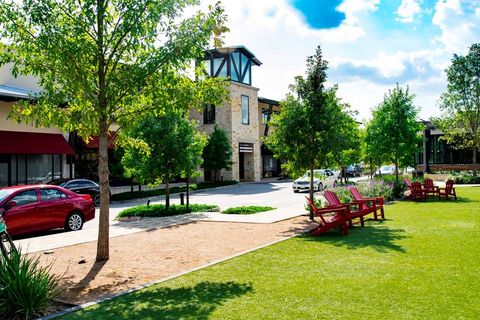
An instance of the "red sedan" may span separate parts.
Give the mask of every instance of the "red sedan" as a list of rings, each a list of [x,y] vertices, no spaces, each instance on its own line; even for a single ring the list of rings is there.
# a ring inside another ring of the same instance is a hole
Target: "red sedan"
[[[63,228],[68,231],[73,231],[80,230],[83,226],[84,222],[94,219],[95,215],[95,208],[92,200],[89,195],[80,195],[61,187],[49,185],[31,185],[27,186],[15,186],[0,189],[0,208],[4,211],[3,216],[7,226],[8,233],[12,235],[17,235],[48,230],[58,228]]]

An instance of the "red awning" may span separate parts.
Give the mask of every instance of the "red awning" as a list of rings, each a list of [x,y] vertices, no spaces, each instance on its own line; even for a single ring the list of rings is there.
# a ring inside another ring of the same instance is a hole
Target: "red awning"
[[[26,132],[0,131],[0,154],[64,154],[73,155],[74,151],[61,134],[40,133]]]
[[[86,143],[86,148],[91,149],[98,149],[99,147],[99,137],[97,136],[92,136],[88,141],[88,143]],[[115,140],[117,136],[116,132],[109,131],[108,144],[108,149],[114,149],[115,144]]]

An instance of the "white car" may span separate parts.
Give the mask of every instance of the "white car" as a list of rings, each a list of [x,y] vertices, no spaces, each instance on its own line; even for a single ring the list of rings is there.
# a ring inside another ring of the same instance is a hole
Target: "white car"
[[[379,174],[384,175],[394,175],[395,173],[395,166],[382,166],[377,172],[376,174],[379,175]]]
[[[314,169],[314,180],[313,182],[315,190],[320,191],[325,188],[332,187],[336,187],[338,181],[339,173],[329,169]],[[293,182],[293,191],[296,193],[300,191],[308,191],[310,188],[310,173],[309,171],[301,177],[297,179]]]

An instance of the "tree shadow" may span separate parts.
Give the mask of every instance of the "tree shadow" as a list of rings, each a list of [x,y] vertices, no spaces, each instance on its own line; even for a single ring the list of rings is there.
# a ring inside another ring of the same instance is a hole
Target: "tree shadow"
[[[377,225],[384,223],[384,220],[380,220],[375,222],[377,226],[370,225],[366,225],[363,227],[358,227],[350,228],[347,236],[342,235],[338,230],[338,228],[319,236],[302,235],[300,238],[306,241],[327,243],[339,247],[345,247],[349,249],[357,249],[369,247],[379,252],[384,253],[391,251],[406,253],[406,250],[396,242],[407,238],[404,229],[394,229]]]
[[[253,286],[249,283],[223,282],[224,283],[216,282],[204,281],[192,286],[187,286],[176,288],[156,287],[134,292],[124,296],[103,303],[94,308],[101,312],[103,320],[108,319],[180,319],[208,319],[211,313],[219,306],[227,301],[241,296],[253,292]],[[83,313],[89,317],[90,310],[85,311],[81,311],[79,315]]]

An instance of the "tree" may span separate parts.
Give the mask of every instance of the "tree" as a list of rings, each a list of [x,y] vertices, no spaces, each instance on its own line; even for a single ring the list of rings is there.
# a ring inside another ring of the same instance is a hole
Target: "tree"
[[[270,123],[273,129],[271,134],[265,139],[265,143],[277,158],[284,159],[283,167],[290,175],[299,176],[309,169],[310,175],[310,198],[313,198],[313,191],[314,169],[317,166],[321,167],[326,165],[330,154],[333,150],[333,138],[337,132],[337,116],[340,112],[338,103],[331,98],[332,90],[328,91],[325,87],[327,76],[327,61],[323,59],[320,45],[314,55],[307,58],[307,68],[305,77],[299,76],[295,77],[295,84],[291,86],[291,91],[281,103],[281,113],[273,117]],[[313,214],[311,210],[309,215],[313,220]]]
[[[480,43],[471,45],[468,55],[464,56],[454,55],[451,66],[446,70],[448,82],[447,90],[441,97],[440,104],[443,114],[441,119],[437,119],[435,123],[444,133],[443,139],[458,148],[468,148],[472,149],[472,163],[477,165],[477,149],[480,148]]]
[[[134,139],[137,143],[131,145],[126,147],[124,155],[122,159],[122,163],[128,176],[141,177],[142,180],[157,184],[166,183],[166,208],[170,208],[169,183],[176,177],[186,172],[193,173],[192,164],[200,162],[194,159],[200,158],[206,139],[204,135],[197,131],[194,122],[187,119],[178,112],[173,111],[157,117],[149,116],[128,131],[124,133]]]
[[[203,168],[208,171],[214,171],[214,180],[217,181],[218,179],[218,172],[223,169],[227,170],[231,170],[232,160],[232,150],[230,142],[227,133],[221,128],[216,125],[215,126],[213,133],[209,136],[207,144],[204,149],[202,154],[203,160]]]
[[[182,17],[185,7],[199,3],[194,0],[137,0],[133,1],[105,0],[90,1],[80,0],[43,0],[35,1],[24,0],[0,2],[0,38],[9,40],[8,45],[3,44],[0,49],[0,63],[13,62],[13,73],[36,76],[42,91],[33,105],[27,102],[17,104],[11,116],[18,121],[32,122],[36,125],[55,126],[67,132],[76,131],[83,137],[99,136],[98,170],[101,192],[100,219],[96,261],[109,259],[109,180],[107,142],[110,128],[114,124],[127,128],[143,115],[158,111],[170,102],[172,90],[181,93],[196,92],[191,97],[191,106],[200,106],[206,103],[218,104],[225,93],[224,85],[219,85],[220,80],[209,78],[196,82],[190,80],[187,73],[192,61],[201,58],[214,33],[221,33],[225,19],[222,8],[217,4],[206,13],[199,12],[189,17]],[[165,103],[161,105],[150,103],[152,91],[165,96]],[[192,90],[176,90],[179,85]]]
[[[336,94],[337,90],[337,86],[334,86],[329,92],[328,96],[330,103],[339,105],[335,109],[338,113],[336,117],[336,131],[332,138],[334,139],[332,145],[333,146],[332,155],[333,161],[340,167],[342,176],[346,184],[347,178],[345,171],[346,166],[351,164],[358,163],[361,158],[361,148],[359,124],[354,117],[357,114],[351,110],[349,105],[340,101]]]
[[[397,84],[397,87],[385,94],[383,102],[376,107],[373,111],[373,116],[366,129],[367,143],[369,147],[369,151],[379,159],[387,159],[395,164],[395,175],[397,183],[399,179],[398,169],[399,165],[404,166],[411,165],[412,160],[412,156],[418,149],[420,138],[418,133],[421,129],[421,125],[417,121],[418,110],[413,104],[414,95],[410,95],[408,87],[404,89]]]

